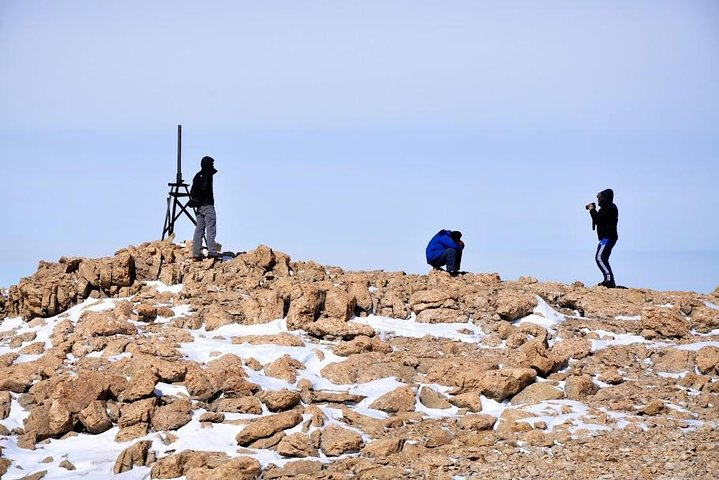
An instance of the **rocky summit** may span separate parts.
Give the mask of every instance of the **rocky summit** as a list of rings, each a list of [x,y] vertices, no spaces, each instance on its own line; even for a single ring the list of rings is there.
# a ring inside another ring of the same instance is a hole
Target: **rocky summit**
[[[505,282],[496,274],[469,274],[455,278],[436,270],[424,276],[382,271],[354,272],[293,259],[264,245],[228,261],[191,262],[189,246],[168,240],[128,247],[105,259],[61,258],[57,263],[41,262],[37,272],[0,295],[0,476],[4,479],[78,478],[165,479],[473,479],[484,478],[609,479],[714,479],[719,469],[719,288],[711,294],[594,287],[539,282],[531,277]]]

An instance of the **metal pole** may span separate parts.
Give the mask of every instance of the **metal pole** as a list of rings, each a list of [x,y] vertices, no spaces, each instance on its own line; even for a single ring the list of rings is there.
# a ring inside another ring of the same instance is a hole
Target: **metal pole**
[[[181,168],[181,146],[182,126],[178,124],[177,137],[177,170],[176,183],[179,184],[183,183]]]

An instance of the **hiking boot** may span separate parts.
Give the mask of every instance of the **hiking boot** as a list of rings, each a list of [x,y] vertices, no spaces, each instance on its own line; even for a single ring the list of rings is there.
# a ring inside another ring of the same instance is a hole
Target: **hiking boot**
[[[607,288],[616,288],[615,282],[614,281],[604,280],[597,285],[600,286]]]
[[[192,257],[192,262],[200,262],[204,259],[201,257]]]

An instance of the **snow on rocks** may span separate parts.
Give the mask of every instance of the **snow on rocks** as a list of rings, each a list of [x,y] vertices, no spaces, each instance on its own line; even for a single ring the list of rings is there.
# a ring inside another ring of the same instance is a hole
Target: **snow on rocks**
[[[659,443],[683,447],[661,454],[673,458],[671,463],[651,464],[651,475],[700,478],[717,467],[717,405],[719,401],[719,313],[712,298],[689,293],[589,288],[524,279],[505,283],[495,274],[469,274],[455,279],[440,271],[424,276],[379,272],[349,272],[311,262],[298,262],[263,245],[228,262],[189,262],[189,248],[165,240],[121,250],[116,256],[97,260],[74,258],[42,264],[37,272],[4,295],[0,331],[0,474],[11,479],[44,474],[46,478],[282,478],[303,475],[315,478],[460,478],[503,475],[509,466],[521,476],[575,478],[577,467],[589,472],[604,472],[609,464],[625,477],[641,471]],[[625,451],[621,464],[611,458],[615,451]],[[680,455],[689,447],[698,460]]]

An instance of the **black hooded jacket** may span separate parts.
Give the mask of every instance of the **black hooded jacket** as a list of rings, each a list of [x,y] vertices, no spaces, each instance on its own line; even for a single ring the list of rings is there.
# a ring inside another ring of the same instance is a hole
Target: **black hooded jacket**
[[[599,202],[599,210],[590,210],[591,217],[596,228],[599,240],[606,238],[616,241],[618,238],[617,228],[618,220],[618,211],[617,207],[613,202],[614,193],[612,189],[606,189],[600,193],[601,199]]]
[[[214,167],[214,159],[207,156],[202,158],[201,163],[201,171],[196,174],[193,181],[190,193],[191,198],[196,201],[198,207],[209,205],[214,205],[213,182],[213,175],[218,172]]]

